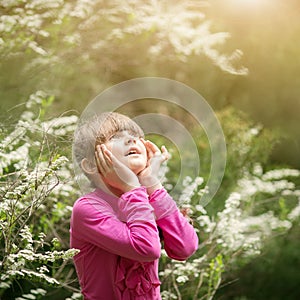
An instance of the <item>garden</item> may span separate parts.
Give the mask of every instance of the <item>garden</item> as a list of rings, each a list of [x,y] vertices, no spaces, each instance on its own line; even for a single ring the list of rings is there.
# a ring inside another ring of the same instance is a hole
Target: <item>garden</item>
[[[282,1],[278,0],[151,1],[137,0],[124,1],[80,0],[1,0],[0,5],[0,100],[0,299],[19,299],[82,299],[78,280],[72,259],[79,251],[69,247],[69,229],[73,204],[82,194],[76,175],[72,155],[73,133],[86,107],[102,92],[120,83],[139,78],[162,78],[185,85],[203,97],[221,128],[226,150],[216,161],[223,160],[224,167],[212,199],[206,203],[200,200],[209,194],[214,154],[212,146],[222,141],[210,138],[203,122],[195,117],[203,104],[193,101],[194,111],[184,109],[191,100],[183,98],[181,106],[160,99],[135,99],[117,106],[116,110],[134,118],[157,115],[176,122],[183,131],[156,134],[149,131],[147,136],[159,145],[166,144],[172,157],[162,169],[164,186],[171,193],[179,208],[187,213],[199,236],[199,248],[193,256],[183,262],[169,259],[163,249],[159,269],[162,299],[196,300],[221,299],[247,300],[284,299],[299,299],[300,194],[299,77],[299,34],[300,30],[299,5],[295,0]],[[176,143],[175,135],[189,136],[195,146],[191,149]],[[200,159],[198,172],[192,172],[192,166],[197,163],[196,157]]]

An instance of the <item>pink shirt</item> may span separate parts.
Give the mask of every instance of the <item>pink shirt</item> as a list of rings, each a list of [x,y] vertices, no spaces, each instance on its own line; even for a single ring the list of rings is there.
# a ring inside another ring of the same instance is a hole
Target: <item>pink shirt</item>
[[[71,220],[71,247],[80,249],[80,253],[75,256],[74,260],[82,291],[85,300],[160,300],[160,284],[158,276],[158,260],[160,256],[161,247],[159,234],[157,226],[161,228],[163,235],[164,247],[169,257],[178,260],[185,260],[195,252],[198,246],[198,238],[193,228],[182,214],[178,210],[174,201],[164,189],[157,190],[149,198],[144,187],[140,187],[123,194],[119,199],[98,189],[78,199],[74,205]]]

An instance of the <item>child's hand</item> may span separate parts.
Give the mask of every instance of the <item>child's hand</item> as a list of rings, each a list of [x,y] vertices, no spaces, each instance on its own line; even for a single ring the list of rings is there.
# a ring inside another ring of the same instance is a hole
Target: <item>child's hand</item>
[[[117,159],[107,148],[104,144],[96,146],[95,156],[98,170],[103,179],[104,182],[108,185],[119,190],[124,193],[131,190],[141,185],[135,173]]]
[[[169,159],[169,154],[165,146],[161,146],[161,151],[155,144],[148,140],[141,139],[147,149],[148,159],[147,165],[145,169],[141,171],[138,175],[139,181],[142,185],[147,187],[147,190],[149,195],[154,191],[157,189],[162,188],[162,186],[158,177],[159,177],[159,170],[162,163],[168,159]]]

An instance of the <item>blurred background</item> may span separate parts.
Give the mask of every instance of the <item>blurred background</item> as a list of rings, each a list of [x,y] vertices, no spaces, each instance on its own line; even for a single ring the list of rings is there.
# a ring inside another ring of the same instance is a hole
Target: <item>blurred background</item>
[[[128,79],[147,76],[165,77],[183,82],[200,93],[217,113],[223,114],[231,110],[236,111],[255,124],[266,128],[277,137],[273,147],[264,146],[269,156],[264,168],[281,167],[300,168],[300,136],[299,132],[300,98],[300,2],[296,0],[263,0],[157,1],[80,1],[14,1],[2,0],[0,10],[0,104],[2,123],[13,121],[23,109],[26,99],[38,89],[56,97],[48,112],[49,116],[75,114],[79,115],[90,101],[106,88]],[[218,299],[294,299],[300,295],[296,291],[300,282],[299,239],[299,228],[295,227],[289,234],[270,243],[263,254],[249,265],[236,271],[232,277],[239,279],[219,291]],[[230,118],[231,126],[240,127],[239,119]],[[147,107],[139,107],[135,109],[147,111]],[[257,156],[265,156],[261,151]],[[232,131],[238,135],[238,130]]]
[[[274,150],[272,157],[278,163],[300,166],[299,152],[300,148],[299,122],[300,102],[299,98],[300,80],[300,60],[299,51],[300,11],[299,2],[295,0],[214,0],[210,1],[166,1],[156,5],[152,4],[144,5],[142,1],[129,1],[128,4],[110,5],[104,1],[86,2],[70,15],[64,15],[63,6],[59,1],[51,1],[42,7],[31,8],[31,12],[18,13],[24,24],[17,19],[4,21],[12,27],[2,30],[2,43],[0,85],[1,110],[4,111],[26,100],[29,95],[40,88],[57,97],[52,109],[55,113],[73,109],[79,113],[93,98],[106,88],[116,83],[132,78],[144,76],[158,76],[178,80],[185,83],[199,92],[216,111],[231,106],[247,113],[252,119],[282,133],[284,137]],[[2,7],[2,13],[13,14],[11,6]],[[52,15],[44,13],[52,7],[56,9]],[[218,53],[209,52],[206,48],[212,47]],[[171,34],[177,35],[178,41],[173,41]],[[244,54],[232,53],[239,48]],[[223,66],[229,58],[231,66]],[[39,18],[35,21],[34,14],[39,14]],[[191,45],[197,38],[199,42]],[[194,29],[201,24],[199,30]]]

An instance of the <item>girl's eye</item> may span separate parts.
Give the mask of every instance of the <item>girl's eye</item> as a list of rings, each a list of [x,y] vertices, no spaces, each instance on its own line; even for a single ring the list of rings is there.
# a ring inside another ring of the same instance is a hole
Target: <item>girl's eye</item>
[[[119,139],[123,136],[119,133],[116,133],[112,135],[109,139],[110,140],[115,139]]]
[[[111,140],[112,140],[116,138],[116,137],[117,136],[113,135],[108,139]]]

